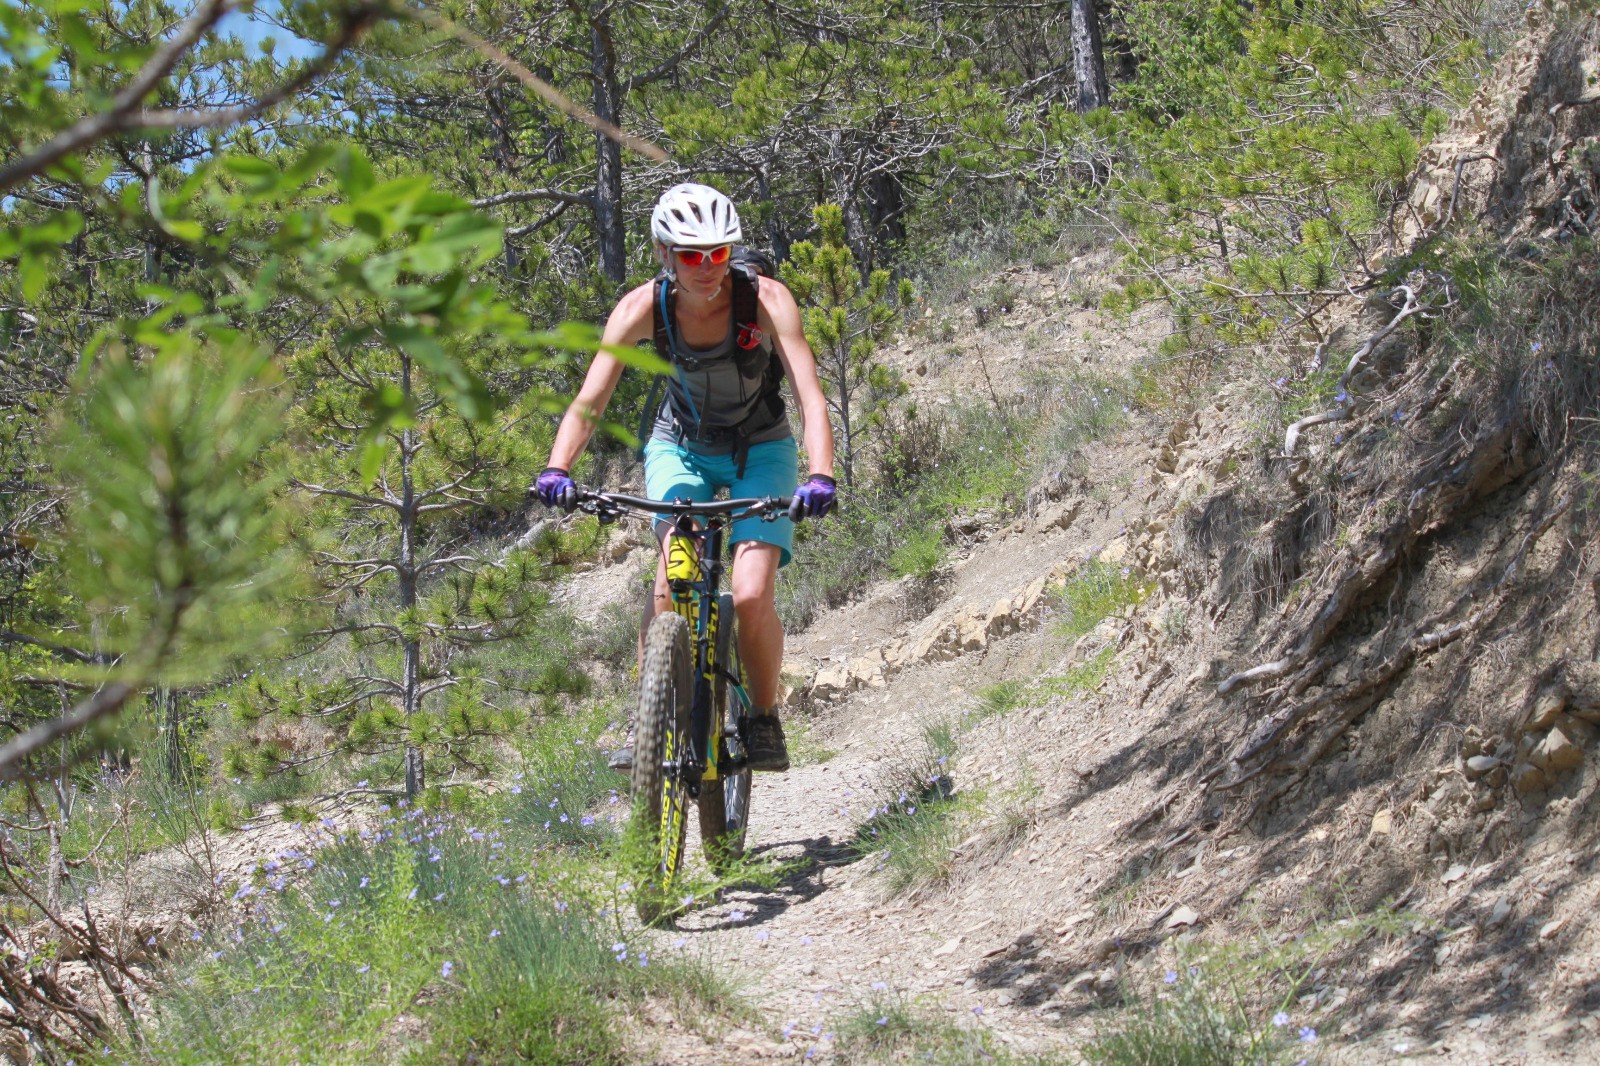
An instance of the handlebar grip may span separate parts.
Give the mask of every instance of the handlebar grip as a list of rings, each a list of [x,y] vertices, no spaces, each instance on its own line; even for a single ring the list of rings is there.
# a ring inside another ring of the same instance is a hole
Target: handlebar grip
[[[594,495],[589,491],[576,486],[572,486],[564,489],[559,493],[554,501],[546,506],[558,508],[569,514],[573,512],[581,501]],[[532,501],[545,503],[536,483],[530,485],[526,491],[526,498]]]
[[[797,495],[791,498],[788,507],[787,513],[790,520],[798,525],[802,521],[805,515],[805,502],[803,498]]]

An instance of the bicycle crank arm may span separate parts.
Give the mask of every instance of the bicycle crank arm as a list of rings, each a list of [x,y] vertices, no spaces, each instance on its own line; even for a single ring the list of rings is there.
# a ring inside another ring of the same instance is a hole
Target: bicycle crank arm
[[[703,767],[697,763],[684,764],[666,759],[662,765],[664,775],[682,782],[691,799],[698,799],[701,786]]]

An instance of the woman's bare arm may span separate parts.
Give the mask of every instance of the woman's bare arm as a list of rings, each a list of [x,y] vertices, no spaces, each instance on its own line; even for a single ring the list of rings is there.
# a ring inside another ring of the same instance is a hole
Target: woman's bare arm
[[[832,476],[834,460],[834,439],[825,396],[818,375],[814,355],[803,333],[799,308],[787,287],[771,279],[760,278],[758,325],[772,337],[789,378],[795,399],[803,419],[803,436],[810,472]]]
[[[603,350],[593,357],[580,390],[565,413],[556,434],[548,465],[570,471],[587,445],[596,424],[603,414],[621,377],[625,364]],[[605,345],[634,346],[653,335],[652,299],[654,282],[633,289],[622,298],[608,319],[601,338]]]

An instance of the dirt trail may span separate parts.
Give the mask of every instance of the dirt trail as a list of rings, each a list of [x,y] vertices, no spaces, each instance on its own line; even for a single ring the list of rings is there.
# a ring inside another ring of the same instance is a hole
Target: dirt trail
[[[1098,765],[1116,758],[1124,731],[1137,726],[1124,709],[1096,696],[1066,715],[1058,705],[993,720],[961,733],[951,776],[958,796],[983,792],[993,810],[1012,803],[1035,828],[1005,841],[990,841],[982,817],[953,883],[910,896],[889,894],[879,859],[860,856],[851,841],[880,802],[886,768],[925,745],[924,731],[932,722],[959,722],[985,686],[1009,677],[1030,677],[1074,661],[1073,643],[1052,635],[1047,601],[981,637],[983,650],[969,655],[948,641],[924,659],[873,678],[804,713],[814,745],[836,754],[755,779],[750,846],[755,860],[794,862],[798,871],[775,890],[733,889],[662,935],[656,950],[702,952],[752,993],[766,1024],[758,1030],[733,1030],[714,1043],[679,1028],[664,1009],[645,1019],[641,1053],[658,1063],[751,1062],[798,1056],[834,1057],[840,1017],[871,1002],[907,1001],[966,1026],[983,1027],[1015,1050],[1060,1054],[1089,1030],[1063,1021],[1058,981],[1013,965],[1039,935],[1050,940],[1082,905],[1077,893],[1112,875],[1112,851],[1104,835],[1130,801],[1119,787],[1090,797],[1080,787]],[[1057,526],[1060,508],[1046,500],[1045,519],[979,523],[963,537],[936,601],[927,615],[907,607],[906,582],[888,583],[790,638],[786,660],[816,675],[887,647],[912,645],[920,634],[946,626],[953,640],[963,620],[979,619],[1058,569],[1101,553],[1127,531],[1129,500],[1108,493],[1074,503],[1072,520]],[[1024,303],[1009,320],[964,341],[996,351],[1022,351],[1008,339],[1046,325],[1075,340],[1043,365],[1071,360],[1073,345],[1086,345],[1102,357],[1096,369],[1106,372],[1158,342],[1163,324],[1152,316],[1143,334],[1085,311],[1055,322],[1042,307]],[[1145,426],[1099,447],[1090,480],[1136,488],[1148,456]],[[918,382],[924,401],[971,388],[974,367],[955,361]],[[987,369],[1001,390],[1026,388],[1021,360],[1007,356]],[[1090,828],[1067,837],[1040,833],[1037,822],[1054,811]],[[1047,304],[1064,281],[1034,276],[1021,281]]]

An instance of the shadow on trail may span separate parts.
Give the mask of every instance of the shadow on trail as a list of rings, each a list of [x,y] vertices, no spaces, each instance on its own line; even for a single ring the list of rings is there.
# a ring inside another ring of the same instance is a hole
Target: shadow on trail
[[[745,861],[751,868],[751,877],[743,882],[735,881],[718,891],[719,904],[732,904],[742,916],[738,921],[725,916],[695,927],[696,931],[709,932],[758,926],[774,919],[792,907],[813,900],[825,890],[822,873],[825,868],[846,865],[859,861],[863,856],[847,841],[841,842],[828,835],[823,836],[770,842],[748,850]]]

